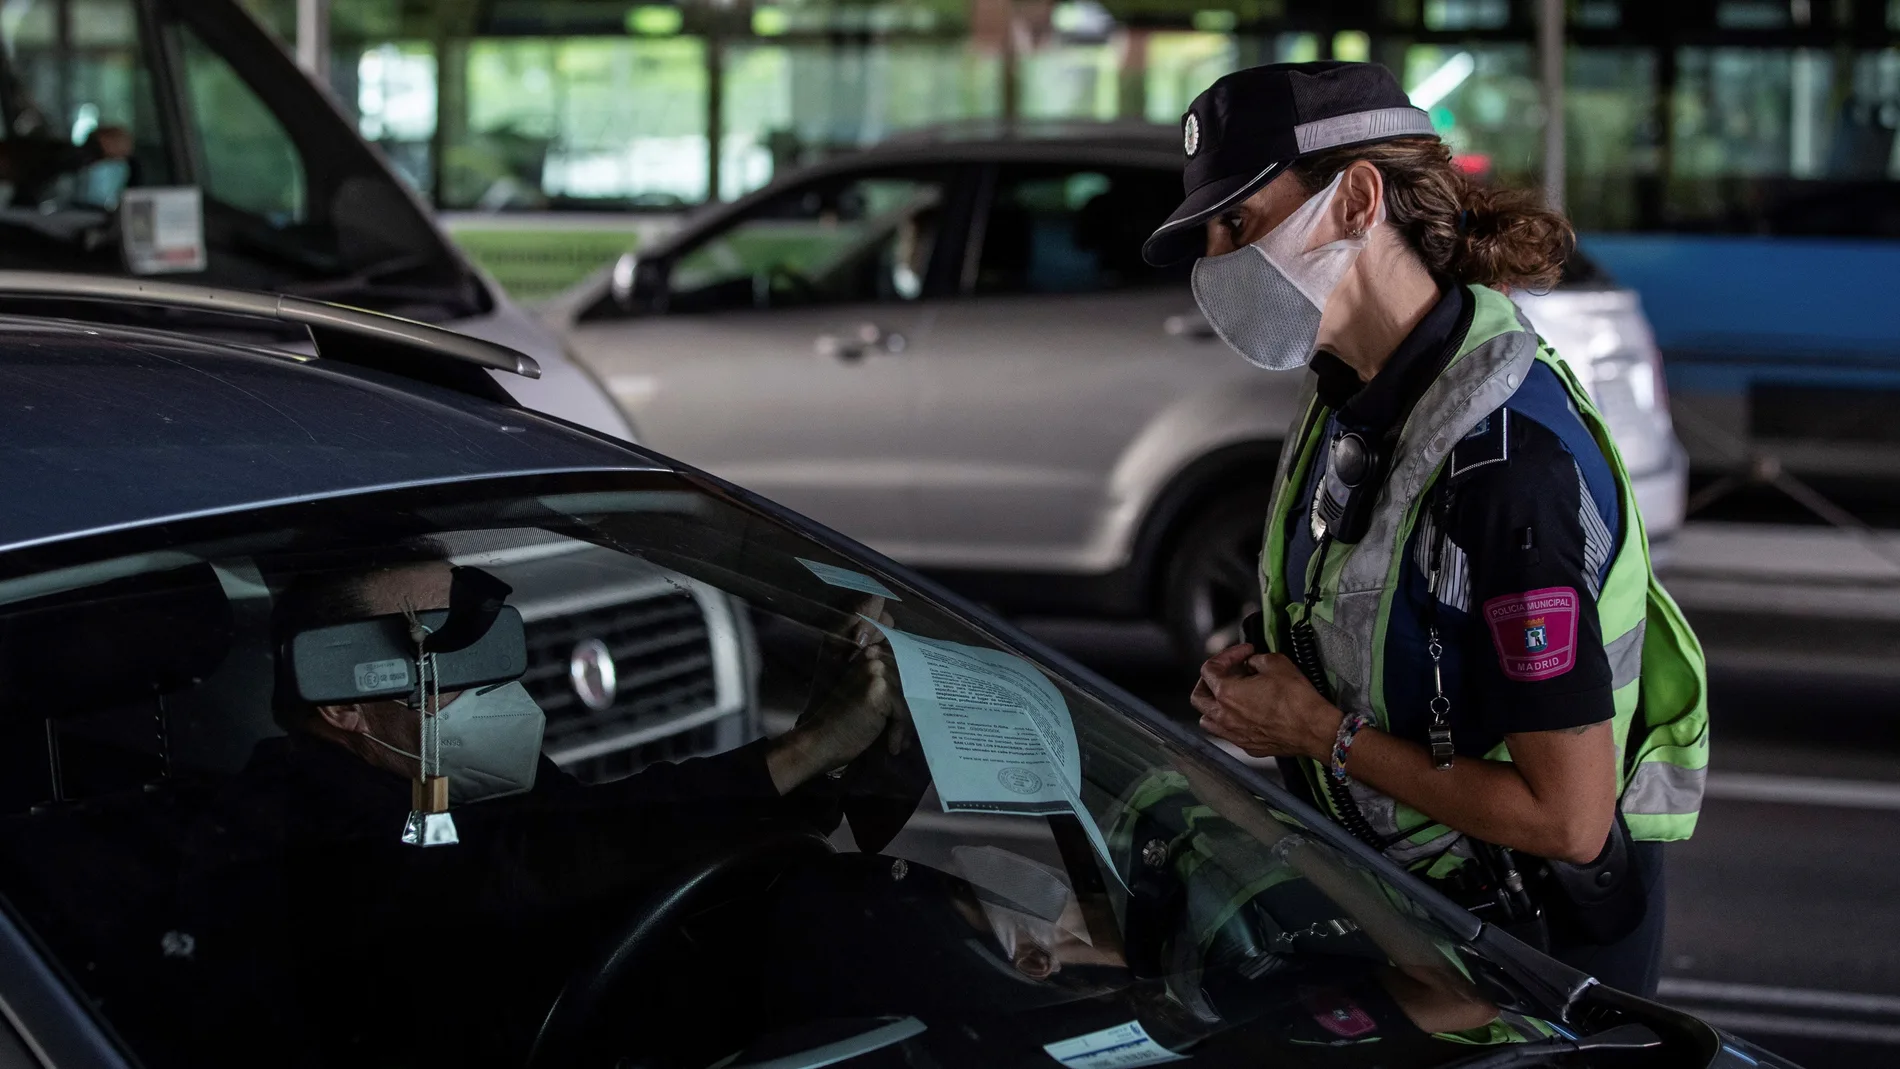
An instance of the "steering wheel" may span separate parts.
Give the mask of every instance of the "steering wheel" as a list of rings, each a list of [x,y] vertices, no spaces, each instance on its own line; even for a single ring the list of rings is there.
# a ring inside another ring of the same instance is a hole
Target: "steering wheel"
[[[726,849],[688,866],[675,879],[644,896],[622,926],[570,975],[543,1022],[527,1057],[527,1069],[549,1069],[576,1064],[585,1049],[588,1031],[618,981],[649,966],[685,920],[712,903],[720,895],[737,889],[758,887],[797,863],[829,856],[836,851],[823,836],[807,831],[781,833]]]

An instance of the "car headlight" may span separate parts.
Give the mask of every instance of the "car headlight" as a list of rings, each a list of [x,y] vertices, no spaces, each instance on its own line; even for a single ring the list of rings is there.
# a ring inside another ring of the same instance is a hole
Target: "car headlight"
[[[1673,431],[1659,355],[1653,347],[1641,348],[1621,348],[1591,360],[1585,383],[1605,420],[1630,472],[1639,474],[1665,466],[1671,461]]]
[[[1603,300],[1605,307],[1587,308],[1581,300],[1564,310],[1571,313],[1551,324],[1550,339],[1581,381],[1604,418],[1628,468],[1635,475],[1665,466],[1672,460],[1673,432],[1661,359],[1646,322],[1624,294],[1591,295],[1624,300]]]

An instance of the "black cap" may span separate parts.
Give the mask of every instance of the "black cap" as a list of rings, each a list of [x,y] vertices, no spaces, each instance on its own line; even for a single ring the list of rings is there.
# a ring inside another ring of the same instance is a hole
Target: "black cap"
[[[1390,71],[1379,64],[1326,61],[1264,65],[1225,75],[1195,99],[1183,119],[1183,141],[1187,159],[1184,175],[1185,201],[1143,245],[1143,259],[1158,266],[1204,252],[1204,223],[1208,218],[1257,192],[1299,157],[1343,147],[1407,137],[1437,137],[1427,113],[1413,105]]]

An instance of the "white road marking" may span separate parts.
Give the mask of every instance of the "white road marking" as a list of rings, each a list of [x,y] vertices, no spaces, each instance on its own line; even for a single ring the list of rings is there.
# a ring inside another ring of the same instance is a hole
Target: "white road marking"
[[[1900,1026],[1782,1015],[1724,1011],[1703,1011],[1698,1009],[1693,1011],[1698,1018],[1711,1025],[1748,1037],[1778,1035],[1851,1042],[1900,1045]]]
[[[1672,977],[1661,980],[1659,994],[1666,999],[1683,999],[1852,1013],[1900,1016],[1900,996],[1767,986]]]
[[[1706,796],[1714,799],[1852,808],[1900,810],[1900,783],[1730,772],[1711,772],[1707,782]]]

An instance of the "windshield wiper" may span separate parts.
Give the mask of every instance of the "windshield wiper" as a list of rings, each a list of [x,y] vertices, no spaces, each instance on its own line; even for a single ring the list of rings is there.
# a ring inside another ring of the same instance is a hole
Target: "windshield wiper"
[[[1652,1049],[1662,1045],[1662,1039],[1646,1025],[1632,1023],[1617,1026],[1596,1034],[1573,1039],[1558,1037],[1512,1045],[1504,1049],[1483,1053],[1467,1059],[1447,1064],[1443,1069],[1495,1069],[1499,1067],[1514,1066],[1562,1055],[1600,1051],[1632,1051]]]
[[[277,287],[278,291],[286,294],[317,299],[333,299],[338,296],[379,289],[378,279],[428,265],[432,258],[418,253],[403,253],[370,264],[344,275],[305,282],[287,284]]]
[[[425,270],[437,262],[433,257],[416,253],[405,253],[385,259],[343,275],[280,285],[274,290],[288,295],[312,299],[374,305],[376,309],[427,320],[476,314],[480,310],[456,284],[440,281],[417,283],[389,282],[382,280],[420,269]],[[419,309],[432,309],[434,314],[424,314]]]

